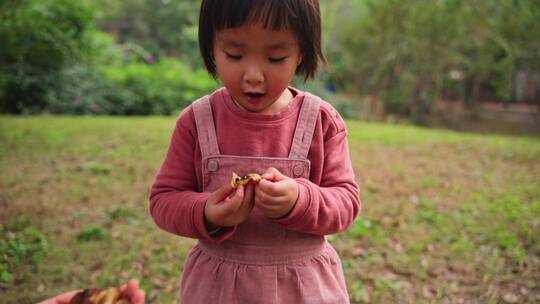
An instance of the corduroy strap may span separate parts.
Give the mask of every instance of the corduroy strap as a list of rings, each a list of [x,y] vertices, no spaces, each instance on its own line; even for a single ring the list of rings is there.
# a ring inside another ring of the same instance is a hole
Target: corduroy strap
[[[193,102],[192,105],[194,113],[198,136],[202,157],[203,158],[207,156],[220,154],[219,149],[217,142],[215,127],[211,106],[209,96],[205,96]]]
[[[321,101],[319,97],[306,92],[297,122],[296,129],[294,134],[292,146],[290,151],[289,158],[298,159],[306,159],[309,151],[319,111]]]

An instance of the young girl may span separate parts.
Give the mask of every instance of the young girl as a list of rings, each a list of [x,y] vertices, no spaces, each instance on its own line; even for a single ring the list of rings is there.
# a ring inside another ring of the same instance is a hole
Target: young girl
[[[199,28],[200,47],[208,72],[222,81],[224,87],[196,101],[182,112],[178,119],[166,157],[153,185],[150,196],[150,211],[158,226],[177,235],[198,239],[198,243],[190,252],[184,267],[181,288],[181,303],[349,303],[348,295],[339,257],[324,236],[342,231],[352,224],[360,209],[360,202],[347,144],[347,133],[344,122],[332,106],[315,96],[288,86],[296,73],[308,78],[314,75],[319,61],[323,61],[320,38],[321,29],[318,0],[202,0]],[[262,180],[233,188],[231,184],[232,171],[242,176],[254,173],[262,174]]]

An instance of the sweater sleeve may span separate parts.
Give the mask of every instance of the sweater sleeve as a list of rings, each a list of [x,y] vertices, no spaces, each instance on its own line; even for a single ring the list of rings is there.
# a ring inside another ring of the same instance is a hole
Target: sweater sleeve
[[[166,156],[151,188],[150,195],[150,213],[156,223],[160,228],[177,235],[193,238],[198,238],[221,241],[231,236],[235,229],[229,229],[224,233],[217,234],[213,236],[209,235],[204,223],[204,213],[205,205],[210,193],[197,192],[198,184],[194,165],[197,141],[196,134],[185,127],[189,111],[185,110],[177,121]]]
[[[349,154],[346,130],[343,130],[324,142],[324,175],[319,186],[306,179],[296,179],[299,185],[299,195],[296,203],[291,212],[284,218],[277,220],[281,225],[290,230],[320,235],[325,235],[340,232],[349,227],[360,212],[361,206],[359,195],[359,188],[356,182]]]

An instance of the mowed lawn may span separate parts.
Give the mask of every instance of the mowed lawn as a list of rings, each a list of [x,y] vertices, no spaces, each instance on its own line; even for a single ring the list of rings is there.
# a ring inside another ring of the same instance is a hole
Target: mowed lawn
[[[540,303],[540,138],[475,135],[407,126],[374,124],[348,121],[351,154],[355,171],[362,190],[363,211],[349,231],[328,238],[341,255],[352,303]],[[148,191],[164,156],[176,117],[22,117],[0,116],[0,303],[31,303],[71,289],[94,286],[103,287],[120,284],[133,277],[139,278],[147,294],[148,303],[177,303],[183,260],[195,241],[174,236],[159,229],[148,214]]]

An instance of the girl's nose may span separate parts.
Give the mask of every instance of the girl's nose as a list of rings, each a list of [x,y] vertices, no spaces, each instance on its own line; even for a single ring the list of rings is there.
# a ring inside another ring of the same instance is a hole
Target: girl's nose
[[[244,81],[251,85],[256,85],[262,83],[264,80],[264,73],[261,68],[254,64],[249,64],[246,69],[244,75]]]

